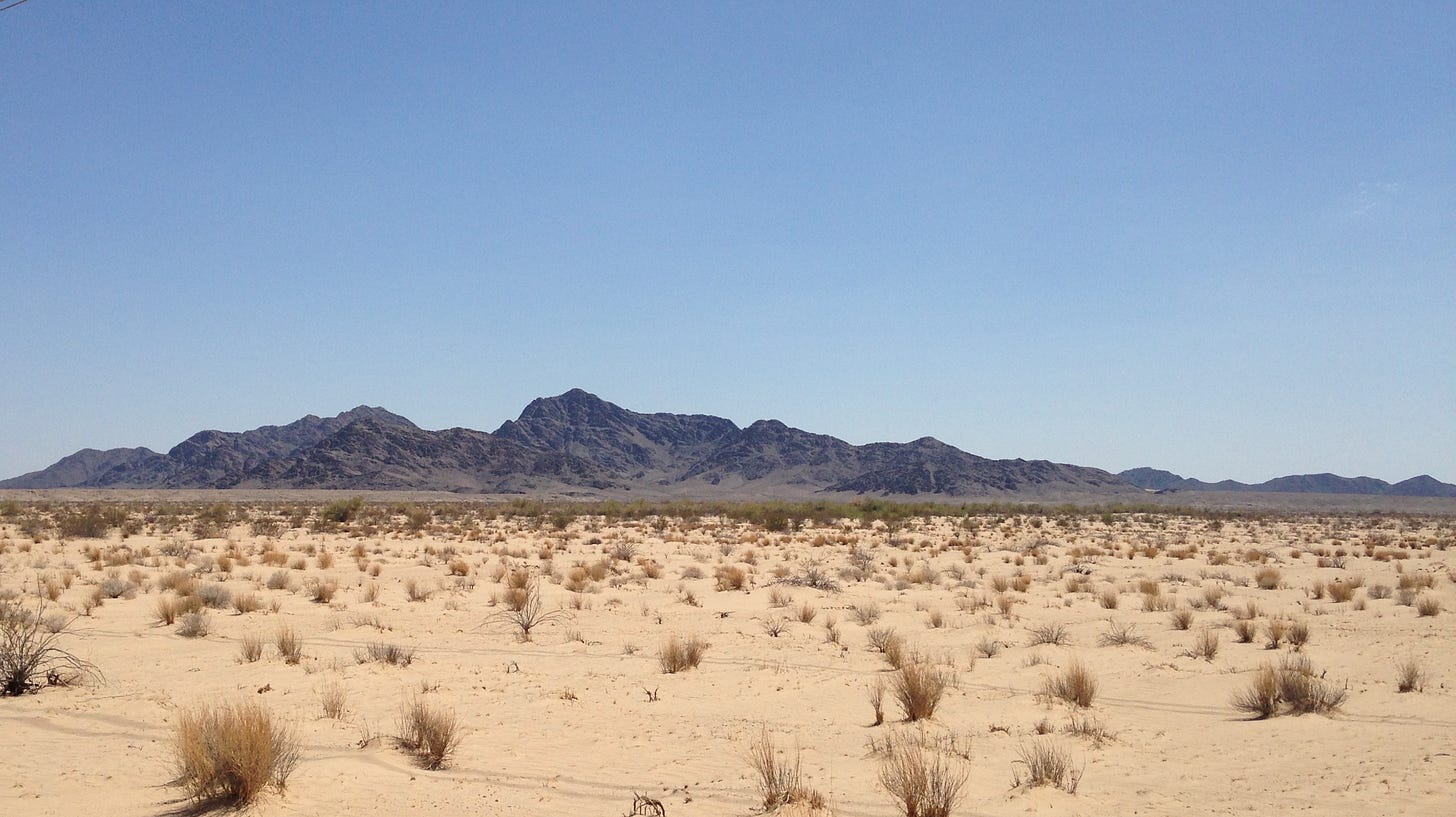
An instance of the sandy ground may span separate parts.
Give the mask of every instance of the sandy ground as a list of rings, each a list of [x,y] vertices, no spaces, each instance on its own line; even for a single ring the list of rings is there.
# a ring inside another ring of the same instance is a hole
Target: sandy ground
[[[254,814],[628,814],[635,791],[661,800],[668,815],[748,815],[762,810],[746,754],[765,726],[836,815],[894,815],[898,807],[876,782],[881,759],[870,744],[904,731],[970,774],[956,815],[1450,814],[1456,799],[1456,654],[1455,522],[1449,517],[1296,516],[1219,519],[1149,514],[914,519],[891,527],[851,521],[778,533],[719,519],[614,521],[582,516],[558,530],[547,520],[493,518],[460,508],[436,515],[417,532],[387,513],[328,532],[289,526],[287,509],[233,507],[234,519],[199,532],[189,520],[135,506],[128,536],[65,539],[0,519],[0,595],[33,610],[52,583],[47,611],[77,616],[59,643],[98,666],[105,679],[0,700],[0,815],[159,815],[187,807],[171,768],[172,733],[180,709],[227,700],[258,700],[297,730],[304,753],[284,792],[262,795]],[[1305,655],[1324,682],[1349,694],[1337,712],[1253,719],[1230,704],[1260,666],[1287,658],[1294,648],[1266,645],[1269,621],[1307,624]],[[909,724],[887,695],[884,725],[875,726],[868,688],[894,675],[869,633],[882,627],[955,679],[931,719]],[[461,744],[444,769],[427,771],[392,741],[400,705],[415,696],[460,716]],[[184,572],[212,597],[256,595],[262,609],[240,614],[229,603],[207,611],[209,634],[188,638],[157,620],[157,606]],[[538,575],[546,610],[560,611],[523,642],[501,618],[510,568]],[[1082,776],[1075,790],[1017,785],[1019,753],[1041,741],[1067,752]],[[1082,710],[1039,694],[1043,679],[1081,661],[1098,682],[1092,706]],[[657,650],[672,634],[709,642],[701,666],[671,675],[660,670]],[[415,650],[408,667],[355,658],[372,643]],[[284,625],[303,635],[303,660],[285,664],[271,641]],[[1427,675],[1423,691],[1397,691],[1398,664],[1415,660]],[[1132,625],[1148,645],[1101,646],[1113,624]],[[341,686],[348,698],[342,718],[325,718],[320,693]],[[1185,655],[1205,628],[1220,641],[1212,660]],[[265,641],[261,661],[243,662],[239,643],[250,633]],[[1043,625],[1065,625],[1065,644],[1030,644]],[[1255,638],[1240,644],[1233,626],[1253,602]],[[724,568],[744,571],[743,589],[717,589]],[[793,585],[817,573],[838,584],[837,591]],[[1334,601],[1325,586],[1360,582],[1347,601]],[[312,599],[319,582],[338,587],[328,603]],[[1191,612],[1189,630],[1175,629],[1174,610]],[[100,589],[121,594],[87,610]]]

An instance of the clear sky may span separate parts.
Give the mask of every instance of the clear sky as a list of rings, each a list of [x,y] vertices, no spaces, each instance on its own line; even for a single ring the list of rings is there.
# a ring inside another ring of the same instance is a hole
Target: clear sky
[[[633,410],[720,414],[743,425],[767,417],[857,443],[933,436],[982,456],[1042,458],[1119,470],[1144,464],[1210,480],[1328,471],[1397,480],[1423,473],[1456,482],[1456,3],[570,3],[92,2],[31,0],[0,16],[0,478],[42,467],[82,447],[170,447],[201,428],[237,430],[379,404],[428,427],[494,428],[534,398],[581,387]]]

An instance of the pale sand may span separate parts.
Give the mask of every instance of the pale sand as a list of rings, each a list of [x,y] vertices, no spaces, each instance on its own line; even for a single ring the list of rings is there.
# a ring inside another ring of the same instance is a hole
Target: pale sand
[[[297,727],[305,752],[284,793],[265,793],[255,814],[627,814],[636,791],[662,800],[668,815],[747,815],[759,810],[745,752],[765,723],[785,746],[801,749],[805,780],[841,815],[895,815],[896,805],[879,789],[867,742],[897,728],[899,709],[886,699],[887,726],[873,727],[866,686],[889,671],[848,608],[875,600],[887,625],[959,675],[924,732],[932,738],[954,735],[970,776],[958,814],[1450,814],[1456,801],[1455,590],[1451,579],[1456,540],[1451,519],[1295,518],[1213,524],[1202,518],[1125,516],[1109,528],[1095,515],[1033,528],[1028,518],[977,518],[974,532],[955,528],[958,520],[912,521],[893,533],[852,523],[776,535],[709,518],[687,526],[578,519],[564,533],[505,520],[482,520],[479,534],[463,536],[439,521],[429,533],[318,534],[296,529],[270,540],[236,524],[225,539],[148,531],[122,539],[30,542],[9,519],[0,540],[0,587],[34,605],[36,578],[75,572],[53,609],[74,608],[107,575],[84,556],[86,549],[131,548],[143,587],[133,599],[108,599],[61,641],[101,669],[105,681],[0,700],[0,815],[156,815],[187,805],[169,781],[170,731],[179,707],[233,698],[257,699]],[[1307,621],[1312,633],[1304,652],[1329,681],[1349,684],[1349,698],[1339,713],[1250,720],[1228,704],[1256,668],[1289,652],[1234,642],[1232,612],[1252,598],[1269,615]],[[574,563],[592,564],[621,541],[661,566],[661,578],[647,579],[640,564],[626,563],[579,598],[591,606],[541,628],[529,644],[487,620],[500,589],[491,569],[504,562],[542,569],[541,547],[554,544],[544,591],[549,608],[568,607],[573,596],[560,583]],[[160,577],[176,567],[161,548],[189,542],[203,555],[244,554],[252,564],[198,576],[262,598],[259,612],[211,611],[211,635],[190,640],[153,621]],[[425,772],[387,738],[359,747],[365,730],[389,735],[401,700],[422,691],[462,717],[463,741],[446,769]],[[1077,792],[1012,787],[1014,761],[1045,720],[1085,772]],[[1089,715],[1111,734],[1104,742],[1062,732],[1071,711],[1036,700],[1042,677],[1075,659],[1085,662],[1101,685]],[[1354,576],[1393,588],[1404,574],[1432,574],[1442,613],[1426,618],[1391,597],[1341,603],[1309,596],[1314,581]],[[1191,631],[1173,630],[1167,612],[1146,612],[1136,583],[1147,577],[1186,604],[1213,583],[1226,587],[1225,611],[1196,610]],[[711,645],[700,668],[668,676],[658,670],[657,647],[669,634],[702,635]],[[792,587],[788,610],[769,606],[777,566],[796,576],[812,561],[844,586],[840,593]],[[330,551],[335,565],[290,571],[295,592],[262,587],[275,570],[258,559],[270,547],[292,555]],[[976,600],[995,601],[992,581],[1021,571],[1035,580],[1006,617]],[[376,640],[418,648],[407,668],[354,661],[355,650]],[[270,637],[285,622],[303,633],[305,660],[294,667],[279,660]],[[1424,693],[1398,694],[1395,663],[1413,656],[1431,676]],[[1154,648],[1097,646],[1111,619],[1136,626]],[[344,720],[323,718],[318,693],[327,679],[339,679],[349,692]],[[1283,575],[1279,589],[1258,590],[1244,552],[1262,550]],[[1212,662],[1180,656],[1202,626],[1218,627],[1222,647]],[[1026,646],[1030,628],[1055,621],[1069,625],[1070,646]],[[752,573],[750,591],[715,591],[714,569],[735,563]],[[309,577],[331,577],[341,586],[331,605],[313,603],[300,588]],[[870,580],[842,579],[853,542],[874,557]],[[268,642],[260,663],[239,663],[239,638],[256,632]],[[1063,573],[1073,562],[1091,566],[1089,592],[1070,592]],[[403,584],[409,578],[440,588],[425,602],[408,602]],[[935,568],[933,583],[908,583],[906,559]],[[452,550],[471,565],[469,578],[450,577],[444,556]],[[383,571],[373,580],[349,553],[358,544]],[[1103,609],[1096,593],[1109,585],[1121,590],[1119,609]],[[1317,567],[1317,554],[1346,550],[1345,568]],[[975,658],[977,643],[990,637],[1005,646],[994,658]],[[793,609],[806,600],[819,609],[811,625],[793,619]],[[842,646],[825,641],[827,615],[837,617]],[[1160,554],[1125,558],[1128,545],[1160,545]],[[781,615],[791,621],[776,639],[762,625]],[[378,603],[363,602],[361,586],[373,581],[381,588]],[[377,616],[388,632],[355,622],[358,615]],[[1024,553],[1040,540],[1046,564]],[[929,627],[930,610],[944,614],[945,627]]]

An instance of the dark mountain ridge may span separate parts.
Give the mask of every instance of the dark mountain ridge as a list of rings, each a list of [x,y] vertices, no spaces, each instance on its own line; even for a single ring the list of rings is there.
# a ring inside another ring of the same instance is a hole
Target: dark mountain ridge
[[[1456,497],[1456,485],[1442,482],[1428,475],[1421,475],[1392,484],[1380,479],[1368,477],[1344,477],[1328,473],[1293,475],[1275,478],[1262,483],[1250,484],[1229,480],[1211,483],[1178,475],[1168,471],[1144,467],[1122,471],[1117,475],[1124,480],[1143,489],[1162,492],[1171,491],[1212,491],[1290,493],[1317,493],[1377,496],[1440,497]]]
[[[715,416],[632,412],[576,388],[559,396],[533,400],[516,420],[504,422],[493,434],[464,428],[429,431],[383,409],[362,406],[328,419],[309,415],[285,426],[267,426],[243,432],[200,431],[162,455],[147,449],[84,450],[41,470],[0,482],[0,488],[280,488],[366,490],[432,490],[477,493],[567,493],[579,495],[653,494],[710,498],[748,495],[793,498],[831,493],[945,497],[1044,496],[1075,494],[1132,495],[1139,489],[1104,470],[1039,461],[993,460],[973,455],[929,437],[906,443],[877,443],[861,446],[794,428],[776,420],[760,420],[744,428]]]

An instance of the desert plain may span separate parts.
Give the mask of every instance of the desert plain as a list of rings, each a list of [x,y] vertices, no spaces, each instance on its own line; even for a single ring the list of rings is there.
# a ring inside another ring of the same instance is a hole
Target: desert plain
[[[1430,513],[975,506],[933,509],[878,503],[854,505],[575,505],[404,501],[370,497],[307,501],[11,500],[0,503],[0,591],[9,633],[28,632],[76,658],[0,701],[0,815],[164,815],[228,808],[180,785],[179,730],[187,717],[221,705],[260,706],[297,748],[283,786],[267,786],[245,808],[256,815],[541,814],[621,815],[906,814],[891,760],[909,757],[942,783],[957,783],[951,815],[1451,814],[1456,807],[1456,656],[1456,515]],[[434,755],[411,738],[410,710],[434,713],[451,740]]]

